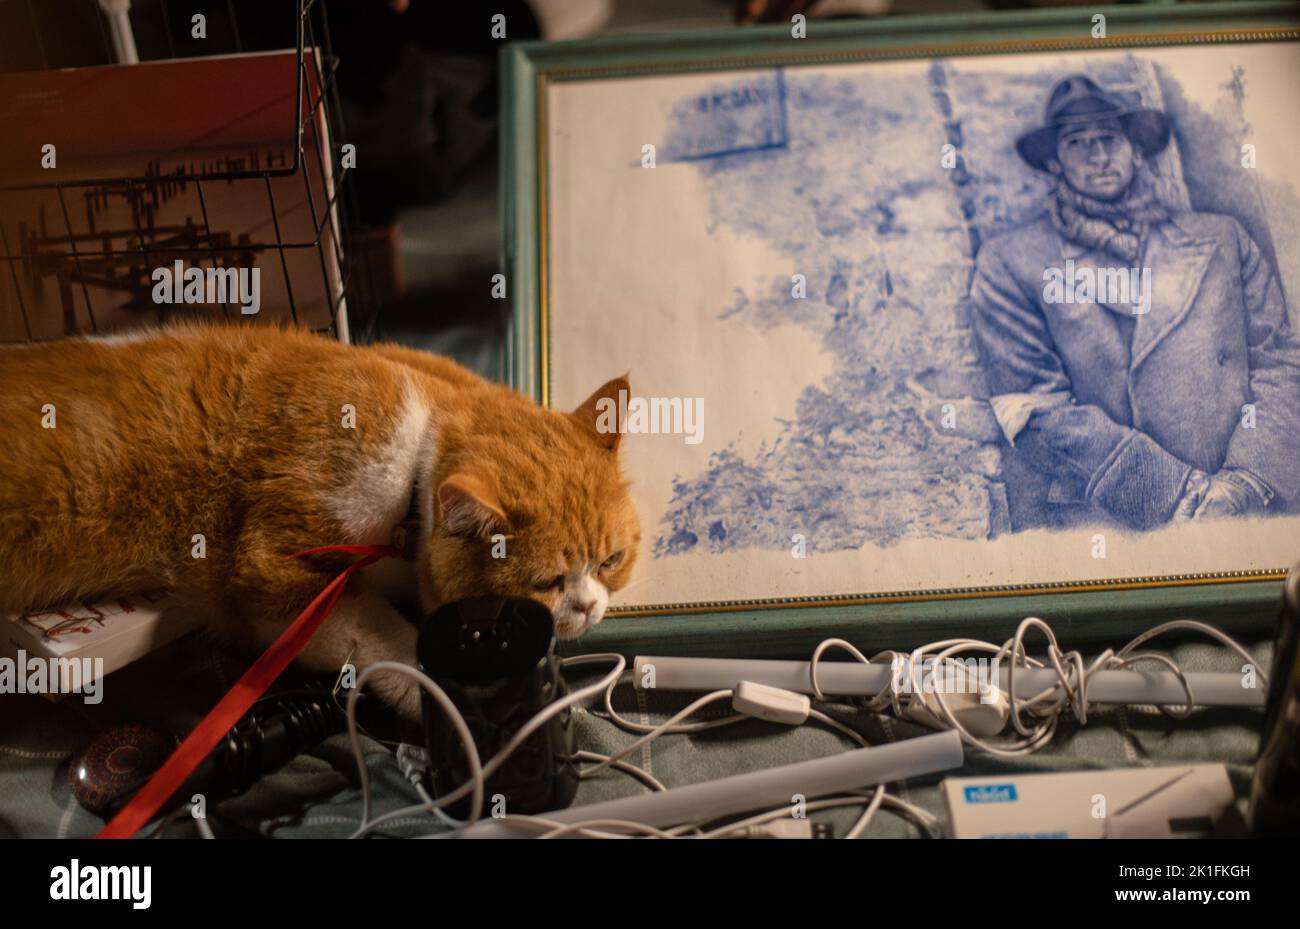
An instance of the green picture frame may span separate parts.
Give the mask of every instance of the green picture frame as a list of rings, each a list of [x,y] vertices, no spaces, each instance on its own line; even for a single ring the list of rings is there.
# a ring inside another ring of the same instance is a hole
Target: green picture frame
[[[547,372],[550,362],[548,286],[547,90],[551,83],[857,61],[922,59],[1016,53],[1045,54],[1070,50],[1131,49],[1215,42],[1247,43],[1300,39],[1300,7],[1290,3],[1255,2],[1064,9],[940,17],[908,17],[807,23],[807,37],[793,41],[788,26],[658,35],[615,36],[576,42],[511,44],[501,51],[503,133],[501,137],[503,260],[513,312],[506,362],[512,385],[547,406],[551,400]],[[1065,583],[929,590],[899,595],[692,604],[685,609],[613,609],[574,647],[583,651],[760,657],[803,656],[821,639],[840,636],[866,649],[904,647],[960,634],[1002,641],[1025,616],[1042,616],[1070,643],[1113,640],[1171,618],[1199,616],[1230,630],[1262,632],[1272,628],[1286,572],[1281,564],[1276,570],[1133,578],[1094,584]],[[1096,13],[1106,16],[1107,38],[1094,38],[1090,30]]]

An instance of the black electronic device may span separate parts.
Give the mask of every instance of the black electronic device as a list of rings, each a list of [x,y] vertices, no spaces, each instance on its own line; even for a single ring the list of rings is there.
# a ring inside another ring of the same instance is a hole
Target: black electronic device
[[[1270,673],[1270,685],[1261,740],[1261,748],[1253,776],[1249,817],[1253,834],[1262,837],[1300,837],[1300,564],[1291,569],[1285,582]]]
[[[443,689],[463,715],[484,764],[498,753],[532,717],[567,693],[555,652],[554,622],[550,611],[538,602],[525,598],[475,597],[445,604],[423,621],[417,647],[420,668]],[[572,802],[578,783],[571,712],[566,708],[533,733],[486,782],[486,797],[502,796],[506,813],[528,814],[563,808]],[[435,796],[444,796],[470,779],[466,757],[456,730],[438,704],[426,692],[423,697],[424,731],[431,772],[429,788]],[[468,811],[468,800],[452,805],[447,812],[463,817]]]
[[[329,690],[286,690],[265,695],[227,734],[161,809],[167,811],[189,800],[194,793],[202,793],[214,802],[241,794],[259,780],[328,737],[346,730],[346,715]],[[100,732],[70,763],[68,777],[74,796],[83,808],[107,819],[117,812],[174,752],[182,739],[158,724],[128,723],[112,726]]]

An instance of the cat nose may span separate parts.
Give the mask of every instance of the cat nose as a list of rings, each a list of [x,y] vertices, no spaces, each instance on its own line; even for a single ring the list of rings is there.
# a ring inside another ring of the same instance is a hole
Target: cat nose
[[[584,615],[589,616],[596,606],[596,600],[592,600],[585,602],[579,602],[577,605],[578,608]]]

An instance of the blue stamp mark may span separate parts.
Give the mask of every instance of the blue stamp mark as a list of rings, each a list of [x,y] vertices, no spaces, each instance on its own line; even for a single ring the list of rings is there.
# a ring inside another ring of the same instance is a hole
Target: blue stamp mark
[[[787,147],[788,137],[784,73],[780,68],[770,72],[755,72],[682,101],[673,107],[666,148],[669,161],[690,161]]]
[[[1018,796],[1014,784],[1006,783],[1002,784],[993,784],[968,786],[963,789],[965,802],[969,804],[1002,803],[1017,802]]]

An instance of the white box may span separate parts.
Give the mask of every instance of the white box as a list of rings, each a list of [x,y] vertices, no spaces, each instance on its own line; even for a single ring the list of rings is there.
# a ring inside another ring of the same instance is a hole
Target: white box
[[[138,595],[90,604],[72,604],[56,609],[8,615],[4,620],[0,644],[0,658],[9,659],[10,669],[0,669],[0,682],[5,692],[41,692],[52,700],[75,690],[79,680],[81,688],[162,646],[195,627],[192,622],[174,615],[163,616],[159,595]],[[32,674],[43,675],[46,682],[41,688],[31,688]],[[72,659],[90,659],[80,661],[74,672]]]
[[[1175,766],[946,779],[940,784],[948,810],[953,838],[1012,838],[1203,837],[1234,803],[1234,794],[1223,764],[1191,764]]]

